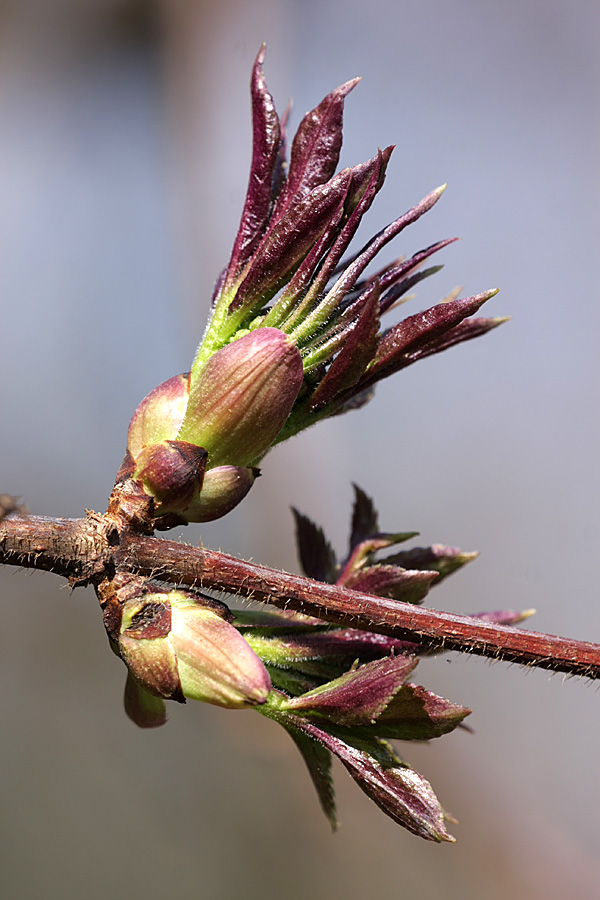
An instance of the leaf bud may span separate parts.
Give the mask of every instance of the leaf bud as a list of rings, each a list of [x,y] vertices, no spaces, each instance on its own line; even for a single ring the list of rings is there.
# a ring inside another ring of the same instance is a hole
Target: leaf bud
[[[301,356],[293,341],[277,328],[258,328],[214,353],[191,381],[189,401],[179,437],[203,447],[209,452],[208,467],[228,465],[248,466],[259,459],[271,446],[289,416],[303,381],[303,368]]]
[[[244,499],[260,472],[257,468],[251,467],[227,466],[218,466],[205,472],[201,490],[195,495],[189,504],[182,510],[181,515],[189,522],[205,522],[212,521],[227,514]]]
[[[167,511],[179,513],[187,508],[195,496],[199,495],[202,488],[207,457],[206,450],[191,443],[174,440],[166,440],[145,447],[137,457],[134,478],[142,484],[147,493],[154,497],[158,504],[156,511],[159,515]]]
[[[272,686],[267,670],[245,640],[233,626],[212,609],[204,606],[192,595],[179,591],[164,593],[151,593],[129,600],[124,604],[118,644],[120,654],[136,682],[151,695],[182,701],[186,698],[198,700],[227,708],[243,708],[265,703]]]
[[[155,388],[141,401],[136,409],[129,425],[127,448],[135,460],[145,447],[165,440],[176,439],[183,419],[188,401],[189,383],[189,374],[173,376]]]

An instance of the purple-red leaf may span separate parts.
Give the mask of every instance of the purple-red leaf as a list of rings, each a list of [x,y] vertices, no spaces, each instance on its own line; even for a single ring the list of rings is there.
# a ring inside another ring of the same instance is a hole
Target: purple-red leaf
[[[338,163],[342,140],[343,111],[344,99],[360,79],[356,78],[342,85],[326,96],[316,108],[305,115],[293,139],[288,175],[273,213],[273,221],[277,222],[286,213],[291,203],[309,193],[313,188],[326,182],[333,176]]]
[[[477,317],[465,319],[453,328],[431,340],[414,352],[408,352],[404,358],[400,359],[396,371],[426,357],[443,351],[462,342],[474,339],[487,333],[491,330],[508,321],[508,317]]]
[[[326,405],[333,400],[341,392],[355,385],[364,373],[375,352],[379,327],[379,287],[376,281],[363,303],[362,308],[356,320],[348,326],[344,333],[344,344],[311,398],[310,407],[311,411]]]
[[[458,240],[457,238],[443,240],[415,254],[409,259],[401,258],[386,266],[375,274],[368,277],[356,283],[354,287],[346,296],[346,303],[355,299],[378,278],[380,285],[380,313],[386,312],[398,298],[420,280],[442,269],[441,264],[421,272],[414,272],[423,262],[441,249]],[[343,268],[347,267],[353,259],[345,261]],[[390,290],[393,286],[394,290]]]
[[[472,710],[453,703],[417,685],[407,684],[400,687],[378,719],[375,730],[378,737],[405,740],[428,740],[445,734],[455,729]]]
[[[364,492],[356,483],[353,483],[354,495],[355,495],[352,513],[351,528],[349,548],[350,554],[358,544],[379,532],[378,514],[373,501],[371,497]]]
[[[361,216],[367,211],[371,204],[375,195],[379,192],[384,183],[388,164],[394,149],[392,144],[382,150],[378,149],[378,153],[372,158],[363,163],[353,167],[353,181],[348,196],[347,206],[348,214],[352,213],[368,191],[372,193],[371,197],[366,199],[367,205],[362,208]],[[374,183],[372,183],[373,172],[376,177]]]
[[[352,289],[358,278],[369,264],[385,245],[395,237],[406,227],[416,221],[435,204],[445,189],[441,187],[432,192],[410,210],[383,229],[369,241],[365,247],[354,260],[343,272],[328,294],[339,300]]]
[[[440,250],[452,243],[456,242],[459,238],[453,238],[440,241],[422,250],[415,254],[409,259],[388,268],[379,278],[381,290],[383,292],[409,274],[427,259]],[[382,312],[385,310],[382,305]]]
[[[287,105],[280,120],[280,144],[274,169],[271,190],[271,199],[273,205],[281,191],[287,175],[287,128],[292,108],[291,100]]]
[[[372,386],[354,393],[352,391],[348,392],[350,395],[343,403],[334,407],[329,415],[333,416],[342,415],[348,412],[354,411],[362,408],[370,402],[375,397],[375,391]]]
[[[274,633],[274,639],[286,644],[289,649],[288,663],[300,660],[312,660],[317,659],[329,664],[333,662],[347,669],[356,661],[363,663],[389,656],[393,654],[397,656],[405,654],[407,647],[412,654],[416,645],[390,636],[354,629],[328,629],[318,631],[291,633],[280,636]]]
[[[519,623],[531,617],[537,611],[534,609],[528,609],[524,610],[502,610],[485,612],[476,614],[472,614],[472,617],[487,622],[511,626]]]
[[[386,312],[398,298],[420,280],[442,269],[441,264],[421,272],[413,273],[424,261],[441,249],[458,240],[457,238],[443,240],[415,254],[409,259],[401,258],[386,266],[375,274],[368,277],[356,283],[352,291],[347,294],[345,302],[352,301],[373,284],[375,280],[379,280],[380,288],[380,313]],[[346,260],[344,267],[354,260]],[[394,287],[393,291],[389,290]]]
[[[385,312],[394,307],[398,300],[402,297],[417,284],[440,271],[444,267],[441,265],[436,265],[415,273],[399,281],[387,291],[380,301],[380,312]]]
[[[459,324],[462,320],[476,312],[486,301],[496,294],[496,290],[485,292],[470,298],[441,303],[423,312],[407,318],[389,330],[381,337],[375,360],[362,382],[364,387],[395,372],[404,355],[415,351],[446,333]]]
[[[336,576],[336,556],[322,529],[296,509],[292,508],[296,526],[296,540],[298,552],[302,568],[306,575],[316,580],[328,583],[334,583]]]
[[[448,832],[445,826],[445,814],[430,785],[421,775],[411,768],[394,759],[383,743],[375,740],[350,743],[317,727],[311,722],[306,722],[303,729],[338,757],[351,776],[367,796],[387,815],[411,832],[427,840],[451,842],[455,840]]]
[[[445,815],[429,783],[418,773],[410,767],[399,765],[387,768],[382,765],[365,751],[354,747],[338,739],[332,738],[329,747],[338,757],[357,784],[377,805],[386,814],[413,833],[427,840],[452,842],[456,840],[450,835],[445,826]]]
[[[334,787],[331,772],[331,765],[332,759],[330,751],[319,742],[312,739],[300,730],[288,724],[286,729],[294,741],[304,760],[317,793],[323,811],[330,824],[333,831],[337,829],[338,824],[336,814]]]
[[[246,199],[227,274],[227,283],[231,283],[250,258],[267,227],[271,206],[271,198],[274,175],[279,153],[281,137],[279,120],[272,97],[268,90],[262,69],[266,47],[263,45],[256,59],[252,73],[251,86],[253,129],[253,153]]]
[[[385,742],[372,737],[358,738],[351,736],[343,739],[304,717],[263,705],[258,711],[280,723],[288,730],[295,729],[321,745],[338,757],[357,784],[377,805],[382,811],[411,832],[427,840],[440,841],[455,841],[445,827],[445,815],[430,785],[423,777],[400,761]]]
[[[331,219],[337,212],[346,195],[351,177],[350,170],[345,170],[326,184],[315,187],[310,194],[299,199],[292,204],[284,217],[266,233],[255,252],[246,274],[230,307],[230,313],[243,309],[247,313],[262,306],[287,279],[328,227]]]
[[[380,280],[380,286],[382,294],[380,304],[380,312],[383,313],[390,309],[395,302],[409,289],[423,279],[440,270],[441,266],[435,266],[423,271],[417,271],[424,261],[445,247],[457,241],[458,238],[444,239],[419,252],[409,259],[387,270]]]
[[[393,656],[368,663],[350,671],[332,681],[298,697],[292,698],[285,702],[283,708],[302,715],[317,715],[339,725],[349,726],[370,725],[378,719],[417,664],[417,659],[409,656]]]
[[[340,741],[336,746],[338,750],[338,756],[347,770],[360,787],[379,807],[386,814],[413,833],[427,840],[454,842],[454,838],[450,835],[445,826],[445,815],[430,784],[421,775],[411,768],[402,766],[384,768],[365,752],[344,744]]]
[[[431,583],[438,577],[438,573],[434,571],[411,570],[389,565],[375,564],[375,565],[359,569],[344,579],[344,587],[394,600],[410,603],[420,603],[428,593]]]
[[[354,208],[344,224],[319,269],[310,288],[302,302],[293,313],[288,322],[288,326],[302,320],[303,316],[319,298],[333,275],[340,260],[352,239],[363,216],[370,207],[385,178],[385,172],[392,150],[389,146],[383,151],[378,151],[377,155],[370,160],[352,169],[352,180],[346,200],[348,207],[350,197],[360,197]],[[322,309],[319,305],[307,319],[310,333],[310,323],[313,322],[317,328],[323,319]],[[333,312],[338,303],[343,299],[345,291],[329,300],[330,310],[326,317]]]
[[[439,574],[435,582],[436,586],[446,577],[478,556],[478,552],[463,552],[458,548],[449,547],[439,544],[428,547],[418,547],[396,553],[380,561],[384,564],[398,565],[405,568],[434,570]]]
[[[333,213],[321,237],[317,240],[303,260],[271,309],[265,321],[266,325],[278,326],[286,320],[293,309],[296,302],[309,285],[312,277],[324,254],[327,250],[343,217],[346,205],[346,196],[340,199],[339,206]]]
[[[372,556],[379,551],[403,542],[417,536],[419,532],[406,532],[402,533],[379,533],[365,538],[354,546],[344,564],[341,572],[337,580],[338,584],[347,586],[350,578],[363,569]]]

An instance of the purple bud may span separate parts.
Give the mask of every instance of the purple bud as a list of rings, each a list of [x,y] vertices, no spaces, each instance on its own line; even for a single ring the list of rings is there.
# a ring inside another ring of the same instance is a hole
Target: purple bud
[[[140,728],[155,728],[165,724],[167,718],[164,700],[148,692],[138,683],[128,670],[124,695],[124,705],[127,716]]]
[[[276,328],[259,328],[228,345],[211,356],[191,384],[190,399],[179,437],[203,447],[209,452],[208,468],[225,465],[248,466],[260,458],[271,446],[289,416],[303,381],[303,369],[301,356],[292,340]]]
[[[142,484],[146,492],[155,498],[158,503],[156,514],[167,512],[178,513],[186,508],[200,491],[202,486],[207,457],[207,452],[203,448],[187,442],[172,440],[167,440],[146,446],[137,457],[134,478]]]
[[[170,522],[170,517],[175,516],[179,522],[203,522],[215,520],[230,512],[247,494],[259,473],[258,469],[250,467],[220,466],[205,472],[207,453],[205,449],[184,441],[164,441],[147,447],[138,456],[134,477],[154,499],[154,515]]]
[[[183,700],[176,658],[168,638],[171,628],[171,607],[166,594],[151,593],[140,597],[133,598],[124,603],[118,644],[119,654],[126,664],[132,676],[146,691],[156,696],[171,699]]]

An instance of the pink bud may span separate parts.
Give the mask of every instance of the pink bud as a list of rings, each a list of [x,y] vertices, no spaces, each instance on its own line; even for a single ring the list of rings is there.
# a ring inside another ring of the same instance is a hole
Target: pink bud
[[[182,699],[182,695],[176,657],[169,640],[171,625],[171,608],[167,595],[153,593],[128,600],[123,606],[123,613],[118,645],[119,653],[136,681],[146,690],[157,697]]]
[[[229,708],[242,708],[265,703],[271,689],[270,677],[264,665],[239,632],[215,611],[203,605],[192,595],[179,590],[166,593],[151,593],[125,601],[118,642],[118,651],[136,682],[150,694],[167,699],[182,700],[186,697]]]
[[[205,522],[212,521],[227,514],[245,498],[259,472],[257,468],[249,467],[226,466],[219,466],[209,470],[205,473],[201,491],[194,496],[190,503],[181,508],[179,514],[189,522]]]
[[[144,447],[163,441],[176,438],[184,416],[188,400],[189,374],[174,376],[156,387],[141,401],[134,413],[129,426],[127,448],[135,460]]]
[[[186,697],[230,708],[241,708],[265,703],[271,688],[270,677],[262,662],[242,636],[232,625],[210,609],[204,608],[182,592],[170,592],[172,611],[172,627],[169,639],[176,656],[183,693]]]
[[[189,404],[178,437],[203,447],[209,452],[208,467],[229,465],[247,466],[258,460],[269,449],[289,416],[303,381],[303,369],[301,356],[293,341],[280,330],[273,328],[259,328],[228,345],[211,356],[191,383]]]

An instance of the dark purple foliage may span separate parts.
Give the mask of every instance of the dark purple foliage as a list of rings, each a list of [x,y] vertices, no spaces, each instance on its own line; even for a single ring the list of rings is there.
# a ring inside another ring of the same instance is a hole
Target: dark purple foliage
[[[296,526],[296,539],[298,551],[302,568],[306,575],[316,580],[328,583],[334,583],[336,576],[336,559],[335,554],[330,544],[325,537],[323,530],[295,509],[292,508]]]
[[[354,501],[352,511],[349,547],[349,554],[364,540],[379,532],[378,514],[373,501],[357,484],[353,483],[354,497]]]
[[[287,702],[286,708],[293,712],[324,717],[335,724],[348,726],[369,725],[375,722],[383,712],[417,664],[417,660],[410,656],[389,656],[363,665],[346,673],[337,679]]]
[[[279,120],[272,97],[267,88],[262,69],[266,47],[262,45],[252,71],[251,88],[253,127],[253,150],[248,189],[239,229],[235,241],[226,279],[230,285],[252,255],[268,224],[272,203],[272,188],[275,170],[279,157],[281,134]]]

